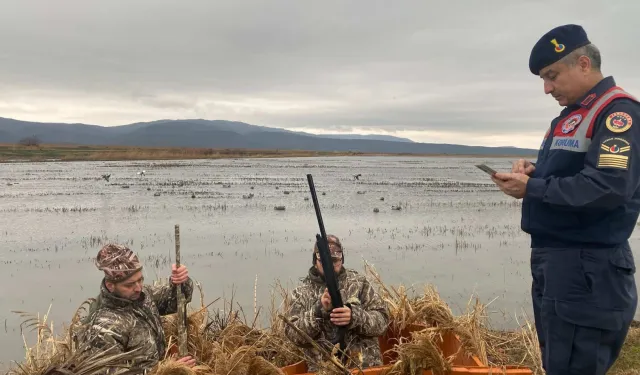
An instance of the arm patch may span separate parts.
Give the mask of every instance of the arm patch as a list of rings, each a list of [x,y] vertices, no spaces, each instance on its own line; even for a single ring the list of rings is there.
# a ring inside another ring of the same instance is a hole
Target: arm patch
[[[633,123],[631,115],[625,112],[614,112],[609,115],[606,119],[605,123],[607,128],[612,132],[617,133],[621,133],[626,131],[630,129]]]
[[[601,143],[598,152],[597,168],[610,168],[628,170],[629,161],[631,146],[629,142],[622,138],[615,137],[606,139]]]

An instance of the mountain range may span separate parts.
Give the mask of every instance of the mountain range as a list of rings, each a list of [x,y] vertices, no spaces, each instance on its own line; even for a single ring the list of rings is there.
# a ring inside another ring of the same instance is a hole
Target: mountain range
[[[511,147],[493,147],[415,142],[409,139],[384,135],[325,134],[321,135],[231,121],[194,119],[176,120],[162,120],[117,126],[103,126],[82,124],[29,122],[6,118],[0,118],[0,143],[16,143],[25,138],[35,136],[44,144],[108,145],[154,147],[240,148],[247,149],[266,149],[355,152],[379,153],[496,155],[500,154],[519,155],[536,155],[536,150]]]

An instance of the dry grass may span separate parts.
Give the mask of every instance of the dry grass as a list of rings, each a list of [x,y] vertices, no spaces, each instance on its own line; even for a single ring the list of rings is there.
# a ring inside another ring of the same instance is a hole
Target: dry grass
[[[489,325],[486,313],[486,307],[477,300],[471,299],[464,314],[458,316],[454,316],[445,301],[441,299],[434,286],[426,285],[422,294],[415,297],[409,297],[407,289],[403,286],[396,287],[385,285],[373,267],[365,263],[365,268],[378,287],[379,292],[386,301],[392,315],[392,329],[399,330],[416,323],[426,326],[424,330],[412,333],[412,339],[398,345],[395,349],[400,359],[385,375],[413,374],[418,369],[431,369],[436,374],[443,374],[449,369],[453,358],[460,352],[446,358],[436,343],[440,340],[444,332],[453,332],[460,338],[462,345],[461,352],[477,356],[482,362],[499,369],[505,366],[520,366],[531,369],[534,375],[543,375],[541,353],[539,349],[537,335],[534,324],[524,313],[519,329],[512,331],[503,331],[492,329]],[[620,356],[610,371],[610,375],[640,375],[640,323],[635,322],[632,326]]]
[[[232,308],[234,304],[232,296],[231,301],[225,303],[224,309],[211,311],[209,308],[216,300],[209,305],[190,310],[187,317],[188,347],[189,354],[198,361],[193,369],[177,362],[177,314],[162,317],[167,340],[167,351],[164,358],[155,368],[151,369],[150,374],[175,375],[246,375],[250,374],[267,375],[282,375],[281,367],[295,363],[303,359],[301,351],[286,339],[282,330],[266,330],[256,327],[257,314],[251,323],[241,318],[244,312]],[[89,357],[82,355],[75,344],[75,333],[80,326],[81,314],[92,299],[84,302],[73,317],[71,324],[62,335],[53,335],[53,324],[47,321],[48,313],[43,318],[19,311],[24,320],[23,327],[36,329],[37,336],[35,345],[29,347],[25,339],[26,352],[24,361],[17,363],[8,371],[6,375],[96,375],[109,366],[124,366],[124,362],[135,358],[136,352],[113,356],[100,354]],[[200,290],[202,302],[204,295],[200,286],[196,284]],[[127,374],[123,367],[122,374]]]
[[[253,320],[248,322],[241,308],[234,310],[234,299],[233,294],[229,302],[225,301],[224,309],[211,312],[208,307],[203,305],[197,310],[190,313],[187,318],[188,351],[197,361],[197,366],[194,371],[198,374],[229,375],[262,374],[260,375],[283,374],[279,368],[300,361],[303,357],[299,349],[286,339],[280,325],[276,325],[267,330],[257,327],[259,313],[256,306]],[[168,369],[180,367],[174,360],[177,349],[177,315],[164,316],[163,323],[168,343],[167,357],[150,373],[168,375],[164,367],[167,362],[171,365]],[[282,303],[285,309],[288,299],[286,295]],[[275,306],[275,295],[272,295],[272,306]],[[200,288],[201,301],[204,301],[204,296]],[[274,289],[283,293],[285,288]]]
[[[615,375],[640,375],[640,323],[635,321],[631,328],[621,352],[620,356],[608,374]]]
[[[296,157],[366,155],[377,155],[354,152],[328,152],[297,150],[237,149],[162,147],[105,146],[90,146],[46,144],[38,146],[25,146],[9,144],[0,144],[0,162],[11,160],[44,161],[54,159],[64,161],[107,161],[130,160],[171,160],[194,159],[253,158]]]
[[[410,340],[399,344],[395,350],[398,354],[399,358],[389,370],[384,374],[389,375],[420,374],[422,370],[430,369],[436,375],[444,374],[451,369],[451,358],[445,358],[438,344],[440,331],[436,328],[428,328],[421,331],[413,332]]]
[[[365,263],[366,271],[374,281],[391,312],[391,330],[396,332],[411,326],[422,327],[393,348],[399,359],[386,371],[385,375],[415,374],[424,369],[429,369],[435,374],[444,374],[451,368],[455,358],[467,354],[473,355],[496,369],[508,365],[518,365],[532,369],[535,375],[543,374],[535,329],[526,317],[518,330],[508,332],[491,329],[487,323],[486,306],[472,297],[463,315],[455,316],[433,286],[428,285],[413,298],[404,286],[395,287],[386,285],[372,267]],[[223,308],[215,310],[210,308],[217,300],[189,311],[187,319],[188,345],[189,353],[198,361],[193,369],[176,362],[177,344],[177,328],[176,314],[162,317],[168,343],[166,357],[149,373],[153,375],[282,375],[280,368],[304,359],[301,350],[286,339],[283,330],[288,321],[280,314],[290,308],[290,292],[277,281],[272,290],[270,309],[266,313],[270,319],[269,328],[258,327],[261,310],[257,305],[257,297],[254,290],[253,318],[247,319],[241,308],[234,309],[234,298],[224,302]],[[25,359],[9,370],[8,375],[96,375],[104,368],[134,358],[135,352],[117,356],[100,354],[85,358],[76,351],[74,336],[88,300],[80,306],[63,335],[56,337],[53,333],[53,324],[48,321],[48,313],[41,317],[19,312],[24,317],[23,329],[32,328],[36,333],[36,344],[26,350]],[[610,374],[615,375],[640,375],[640,327],[634,326],[630,332],[620,357]],[[336,364],[331,353],[327,353],[330,360],[318,364],[318,374],[327,375],[345,374],[344,366]],[[445,355],[439,343],[447,333],[459,336],[462,345],[457,351]],[[202,290],[198,283],[202,301],[206,301]],[[125,367],[115,375],[127,374]]]
[[[0,162],[12,160],[44,161],[54,159],[64,161],[107,161],[130,160],[168,160],[246,158],[269,158],[302,157],[343,156],[380,156],[384,155],[407,156],[480,157],[515,157],[512,155],[449,155],[435,154],[377,153],[297,150],[249,149],[225,149],[203,148],[169,147],[102,146],[82,145],[67,145],[45,144],[38,146],[25,146],[13,144],[0,144]]]
[[[454,358],[459,354],[476,356],[484,363],[496,368],[517,365],[530,368],[534,374],[542,374],[540,353],[534,328],[527,318],[519,330],[511,332],[496,331],[490,328],[485,306],[476,298],[470,298],[466,312],[458,316],[454,315],[448,305],[441,297],[433,285],[426,285],[422,293],[414,297],[410,297],[406,287],[402,286],[396,287],[386,285],[373,267],[365,262],[365,270],[377,286],[379,293],[386,302],[390,310],[393,330],[399,331],[413,324],[423,325],[426,329],[412,334],[411,340],[398,344],[395,350],[398,354],[399,360],[389,374],[405,374],[412,373],[419,368],[430,369],[435,373],[443,373],[450,368]],[[445,333],[454,333],[460,340],[462,345],[459,352],[445,357],[442,350],[436,343],[443,337]]]
[[[85,306],[92,301],[87,299],[78,309],[72,319],[70,326],[65,329],[65,333],[58,337],[53,333],[54,322],[48,322],[48,315],[51,308],[42,318],[38,315],[33,315],[20,311],[14,311],[22,316],[24,320],[21,326],[26,351],[25,360],[9,370],[6,375],[97,375],[107,367],[117,368],[124,362],[135,359],[137,355],[135,352],[114,355],[105,353],[85,354],[76,350],[74,334],[79,322],[81,314],[85,310]],[[36,342],[34,346],[29,347],[24,336],[27,328],[36,333]],[[131,373],[129,369],[123,367],[112,373],[116,375],[123,375]]]

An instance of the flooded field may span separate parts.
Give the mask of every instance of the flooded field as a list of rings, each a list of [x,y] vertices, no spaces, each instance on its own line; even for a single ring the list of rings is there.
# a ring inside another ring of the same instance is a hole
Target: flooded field
[[[513,326],[515,314],[530,313],[529,237],[520,231],[520,202],[502,194],[474,164],[485,162],[499,170],[509,169],[511,159],[374,157],[280,159],[146,162],[65,162],[0,164],[0,272],[4,280],[0,293],[0,368],[24,355],[19,316],[12,309],[44,314],[52,304],[49,319],[58,325],[67,322],[82,300],[96,295],[102,275],[93,265],[92,258],[104,243],[111,241],[129,244],[143,259],[147,281],[168,276],[174,252],[174,224],[180,224],[182,257],[193,278],[203,286],[206,304],[218,297],[234,297],[247,313],[253,315],[254,283],[258,277],[258,305],[268,308],[275,279],[292,288],[311,266],[311,251],[318,229],[305,174],[313,174],[327,231],[340,237],[345,247],[345,266],[362,271],[364,260],[374,265],[386,283],[422,286],[433,282],[455,311],[464,307],[473,293],[490,304],[494,326]],[[637,259],[639,242],[637,230],[632,242]]]

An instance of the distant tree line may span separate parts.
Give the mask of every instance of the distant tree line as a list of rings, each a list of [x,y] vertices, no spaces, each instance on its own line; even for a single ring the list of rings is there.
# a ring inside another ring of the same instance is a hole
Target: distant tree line
[[[33,135],[35,136],[31,136],[23,138],[19,140],[19,144],[23,146],[39,146],[41,143],[40,139],[37,136]]]

